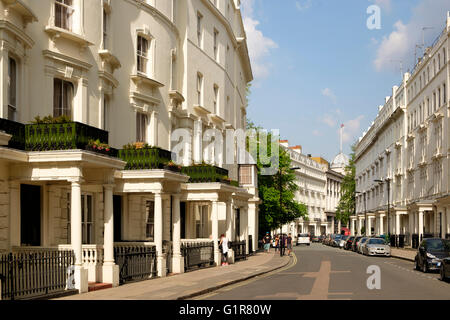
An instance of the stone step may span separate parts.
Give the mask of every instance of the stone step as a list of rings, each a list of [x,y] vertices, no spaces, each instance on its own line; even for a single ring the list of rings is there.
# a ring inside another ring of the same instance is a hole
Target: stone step
[[[107,289],[108,289],[112,288],[112,284],[96,283],[91,282],[90,281],[88,290],[89,292],[94,291],[102,290]]]

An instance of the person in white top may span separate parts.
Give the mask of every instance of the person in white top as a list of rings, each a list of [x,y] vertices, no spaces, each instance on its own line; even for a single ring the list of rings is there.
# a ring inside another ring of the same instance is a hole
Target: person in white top
[[[222,266],[228,265],[228,249],[229,251],[228,244],[228,240],[224,234],[222,234],[220,238],[220,242],[219,246],[220,248],[221,246],[223,255],[222,256]]]

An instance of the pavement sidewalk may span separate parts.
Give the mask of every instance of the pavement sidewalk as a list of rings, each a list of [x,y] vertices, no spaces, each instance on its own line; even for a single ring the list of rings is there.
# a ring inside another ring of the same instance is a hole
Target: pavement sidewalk
[[[391,248],[391,256],[397,258],[414,262],[415,261],[415,257],[417,253],[417,251],[416,249],[408,248],[398,249],[400,248]]]
[[[187,299],[213,291],[225,286],[249,279],[278,269],[287,265],[292,258],[287,256],[281,257],[273,251],[270,253],[258,253],[244,261],[241,261],[231,265],[198,270],[177,275],[138,282],[128,284],[114,288],[108,289],[56,299],[57,300],[174,300]]]

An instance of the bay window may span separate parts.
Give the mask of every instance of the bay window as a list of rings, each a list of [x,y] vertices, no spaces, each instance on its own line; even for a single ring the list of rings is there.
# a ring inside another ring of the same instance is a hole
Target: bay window
[[[73,4],[73,0],[56,0],[55,3],[55,26],[70,31],[72,31],[73,21],[74,8]]]
[[[17,65],[16,61],[12,58],[10,56],[9,60],[8,71],[8,119],[13,121],[16,120],[17,106]]]

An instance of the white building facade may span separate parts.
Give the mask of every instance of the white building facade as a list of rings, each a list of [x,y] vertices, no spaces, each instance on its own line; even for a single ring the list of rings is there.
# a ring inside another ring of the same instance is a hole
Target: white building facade
[[[118,1],[102,0],[0,0],[0,91],[2,128],[0,154],[0,252],[20,252],[34,248],[68,248],[74,251],[76,289],[85,293],[89,281],[118,284],[119,271],[115,259],[115,247],[132,243],[156,247],[158,275],[165,276],[167,272],[185,272],[181,245],[202,241],[213,242],[214,262],[220,264],[218,241],[221,232],[234,241],[246,241],[246,251],[257,248],[258,228],[258,197],[255,167],[224,163],[226,149],[211,143],[225,138],[225,129],[244,129],[246,125],[246,87],[253,79],[240,8],[240,1],[180,0],[157,1],[129,0]],[[161,157],[178,145],[183,145],[180,163],[187,167],[204,162],[209,164],[210,171],[194,168],[210,178],[193,181],[192,176],[161,167],[145,166],[145,154],[136,151],[131,158],[123,146],[137,142],[144,144],[158,154],[155,161],[160,165]],[[46,135],[68,135],[69,130],[80,127],[75,135],[99,135],[110,147],[119,149],[117,157],[85,150],[85,144],[68,147],[41,138]],[[10,127],[28,124],[37,116],[48,116],[67,116],[73,125],[33,128],[25,126],[26,146],[17,146],[19,135],[8,131]],[[184,129],[192,137],[186,141],[175,135],[176,129]],[[206,130],[214,130],[214,139],[204,139]],[[95,254],[95,261],[86,261],[87,252]],[[43,150],[29,149],[40,143]],[[236,154],[236,145],[226,146]],[[240,180],[240,184],[230,183],[229,180]],[[32,207],[26,199],[34,199]]]
[[[446,27],[432,46],[426,49],[425,56],[421,58],[412,73],[405,74],[401,84],[393,88],[392,96],[386,98],[386,103],[379,108],[378,116],[368,130],[359,141],[356,148],[356,188],[359,193],[357,197],[357,214],[352,217],[352,232],[359,235],[364,224],[370,234],[385,234],[404,235],[407,244],[411,245],[413,240],[432,236],[445,238],[450,236],[449,179],[448,164],[449,118],[448,114],[449,100],[450,65],[448,56],[450,28],[450,13],[447,13]]]

